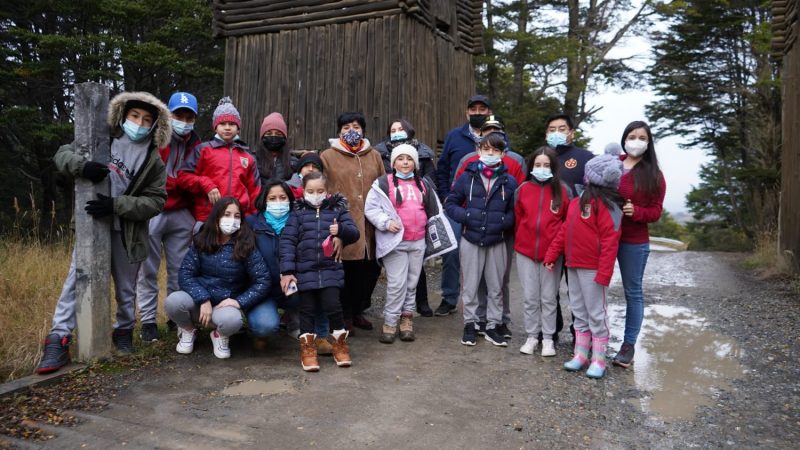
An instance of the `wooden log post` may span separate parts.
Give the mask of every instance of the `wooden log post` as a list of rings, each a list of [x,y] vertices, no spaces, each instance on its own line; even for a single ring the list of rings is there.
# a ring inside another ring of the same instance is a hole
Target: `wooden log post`
[[[111,330],[110,291],[111,245],[110,234],[112,217],[96,219],[83,211],[87,201],[96,199],[98,194],[110,195],[110,187],[108,178],[96,184],[78,177],[75,181],[75,216],[76,239],[75,245],[76,269],[76,306],[78,359],[86,361],[105,358],[111,355]],[[75,105],[74,114],[76,151],[90,160],[105,163],[110,162],[110,147],[109,128],[106,121],[109,101],[109,90],[107,86],[91,82],[75,85]]]

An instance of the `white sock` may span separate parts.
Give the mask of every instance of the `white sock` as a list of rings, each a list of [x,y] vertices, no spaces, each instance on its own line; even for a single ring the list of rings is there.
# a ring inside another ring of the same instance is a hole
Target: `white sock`
[[[347,332],[346,329],[342,329],[338,330],[334,330],[332,334],[335,339],[338,339],[339,337]]]

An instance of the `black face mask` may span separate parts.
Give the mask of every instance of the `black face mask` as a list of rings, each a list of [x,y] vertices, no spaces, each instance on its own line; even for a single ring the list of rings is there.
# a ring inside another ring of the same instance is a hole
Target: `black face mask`
[[[469,120],[470,126],[474,129],[479,129],[482,127],[486,120],[488,116],[487,115],[479,114],[471,114],[473,115],[469,115]]]
[[[280,151],[285,145],[287,141],[286,137],[280,136],[264,136],[262,139],[262,143],[267,150],[274,151]]]

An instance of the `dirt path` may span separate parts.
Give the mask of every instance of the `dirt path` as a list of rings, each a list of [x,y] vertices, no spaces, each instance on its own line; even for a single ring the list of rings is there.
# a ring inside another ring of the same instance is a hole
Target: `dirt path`
[[[213,358],[207,336],[200,340],[194,354],[159,367],[122,389],[103,413],[78,415],[84,422],[74,428],[56,427],[57,438],[44,444],[46,448],[280,448],[318,447],[435,448],[546,448],[579,447],[603,448],[748,447],[792,448],[800,436],[800,414],[798,410],[798,302],[791,294],[731,269],[736,255],[689,253],[652,253],[646,276],[647,315],[633,370],[611,369],[605,380],[595,381],[560,369],[571,352],[562,342],[554,359],[521,355],[522,321],[518,302],[513,302],[514,338],[508,349],[494,348],[484,341],[471,348],[460,345],[461,317],[417,319],[418,339],[415,343],[378,344],[377,331],[360,333],[350,341],[355,365],[349,369],[337,369],[330,358],[323,358],[321,373],[303,374],[298,363],[297,343],[282,335],[264,352],[254,352],[245,340],[232,341],[233,358],[224,362]],[[611,290],[611,321],[618,339],[622,322],[621,287],[617,278]],[[520,288],[513,274],[512,299],[518,299]]]

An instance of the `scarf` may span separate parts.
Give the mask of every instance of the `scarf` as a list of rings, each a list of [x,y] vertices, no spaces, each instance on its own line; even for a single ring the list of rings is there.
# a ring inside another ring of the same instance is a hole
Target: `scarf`
[[[289,216],[289,213],[285,214],[283,217],[279,218],[274,217],[270,212],[264,211],[263,214],[267,223],[271,226],[277,235],[280,236],[285,226]]]
[[[502,166],[502,162],[494,167],[490,167],[483,164],[479,162],[478,168],[485,177],[489,179],[495,178],[499,173]]]
[[[363,147],[364,140],[362,137],[362,139],[357,147],[352,147],[348,144],[342,139],[340,137],[339,141],[343,148],[355,154],[359,152]]]

